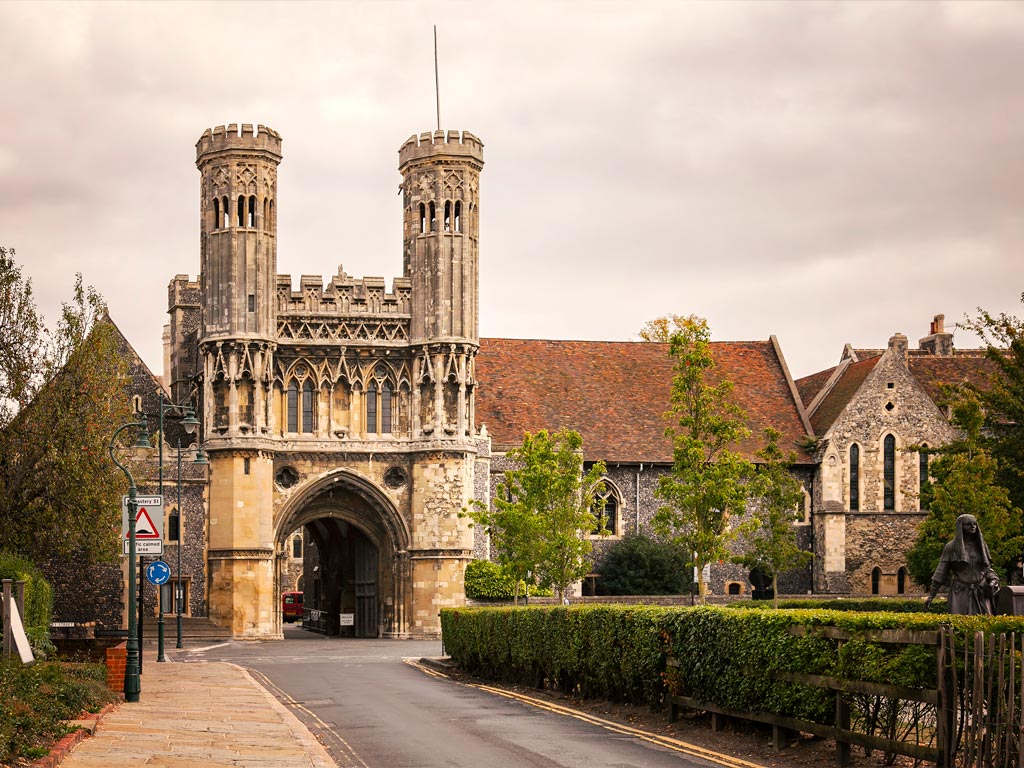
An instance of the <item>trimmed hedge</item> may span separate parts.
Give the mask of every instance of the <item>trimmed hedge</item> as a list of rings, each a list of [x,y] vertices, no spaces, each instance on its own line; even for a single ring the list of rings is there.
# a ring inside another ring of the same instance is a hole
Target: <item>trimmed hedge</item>
[[[8,553],[0,552],[0,579],[25,580],[24,610],[23,623],[31,645],[36,656],[43,657],[54,649],[48,637],[53,603],[53,594],[51,585],[43,576],[40,570],[28,560]]]
[[[664,657],[658,622],[664,609],[641,606],[594,605],[585,607],[541,606],[441,610],[442,634],[445,650],[462,669],[488,679],[539,686],[546,682],[563,690],[578,690],[582,695],[637,703],[660,700]]]
[[[864,613],[799,609],[737,610],[715,606],[686,608],[641,606],[594,605],[517,608],[444,609],[441,614],[444,649],[461,669],[482,677],[510,683],[553,687],[583,696],[660,706],[669,691],[739,710],[775,712],[830,725],[834,716],[834,695],[827,691],[774,679],[777,671],[806,672],[925,688],[935,687],[935,649],[927,646],[883,644],[857,639],[841,643],[814,633],[813,627],[838,627],[853,633],[876,629],[935,630],[947,623],[961,633],[975,630],[1024,632],[1024,619],[1016,617],[978,617],[884,612]],[[796,636],[788,630],[795,625],[811,628],[805,636]],[[676,659],[677,668],[665,664],[669,657]]]
[[[885,598],[873,597],[869,598],[792,599],[779,600],[779,609],[819,609],[841,611],[870,612],[921,613],[946,614],[946,600],[937,600],[930,606],[925,606],[923,600],[908,598]],[[744,600],[727,604],[731,608],[772,608],[772,601],[750,601]]]

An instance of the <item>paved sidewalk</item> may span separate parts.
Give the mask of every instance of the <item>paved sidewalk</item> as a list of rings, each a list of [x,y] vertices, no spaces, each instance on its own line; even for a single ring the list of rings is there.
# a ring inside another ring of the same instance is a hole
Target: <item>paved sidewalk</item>
[[[334,768],[335,763],[299,720],[237,665],[219,662],[157,663],[148,651],[144,659],[140,702],[122,703],[101,720],[93,736],[80,742],[61,764],[62,768],[123,768],[141,766],[185,768]]]

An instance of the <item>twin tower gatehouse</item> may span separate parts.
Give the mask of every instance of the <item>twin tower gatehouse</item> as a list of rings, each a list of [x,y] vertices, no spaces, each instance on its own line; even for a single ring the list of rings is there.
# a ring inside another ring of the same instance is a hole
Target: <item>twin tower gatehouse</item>
[[[458,515],[471,499],[486,492],[488,440],[475,434],[475,360],[478,349],[479,181],[483,163],[483,143],[470,133],[436,131],[409,138],[398,152],[403,194],[403,273],[388,290],[382,278],[351,278],[341,268],[325,285],[320,277],[302,276],[296,287],[290,276],[277,274],[278,168],[283,156],[281,135],[266,126],[231,125],[206,131],[196,144],[200,186],[200,274],[197,282],[179,274],[170,284],[167,361],[175,401],[199,401],[203,446],[209,455],[207,573],[209,617],[243,639],[281,637],[279,599],[288,538],[300,527],[317,555],[315,572],[304,575],[307,605],[317,607],[326,632],[335,631],[341,615],[350,616],[355,636],[427,636],[439,633],[438,609],[464,601],[464,569],[473,552],[473,530]]]

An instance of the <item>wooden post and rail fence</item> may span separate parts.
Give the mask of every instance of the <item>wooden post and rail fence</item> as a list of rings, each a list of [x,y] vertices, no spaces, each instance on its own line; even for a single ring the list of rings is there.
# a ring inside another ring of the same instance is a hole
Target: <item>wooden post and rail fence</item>
[[[769,712],[739,711],[688,696],[669,696],[669,720],[676,721],[682,708],[710,712],[713,730],[720,727],[724,717],[757,722],[772,726],[774,748],[781,749],[794,731],[835,740],[837,766],[849,766],[851,747],[857,746],[891,755],[902,755],[945,768],[1021,768],[1024,764],[1024,672],[1024,636],[976,632],[959,640],[950,626],[935,631],[877,630],[853,633],[836,627],[790,627],[790,631],[799,635],[814,634],[843,642],[856,639],[886,644],[921,645],[935,648],[936,688],[916,688],[799,672],[779,671],[773,676],[776,681],[801,684],[835,692],[835,724],[816,723]],[[670,658],[669,666],[678,665]]]

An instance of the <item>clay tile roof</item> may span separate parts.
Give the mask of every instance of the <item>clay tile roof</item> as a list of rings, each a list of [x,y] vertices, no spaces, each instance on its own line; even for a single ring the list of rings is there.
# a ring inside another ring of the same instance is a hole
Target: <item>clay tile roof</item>
[[[671,463],[672,445],[664,433],[672,380],[672,366],[667,344],[650,342],[606,342],[500,339],[482,339],[476,365],[476,423],[487,427],[494,449],[501,452],[521,443],[524,432],[554,431],[564,427],[579,431],[584,439],[584,454],[587,461]],[[781,364],[770,341],[754,342],[712,342],[718,372],[734,382],[736,398],[747,412],[752,436],[739,447],[750,459],[763,444],[763,429],[772,425],[784,435],[779,444],[796,451],[800,462],[811,461],[799,445],[806,434]]]
[[[833,386],[818,405],[814,412],[810,414],[810,420],[816,435],[820,436],[824,434],[854,396],[868,375],[873,369],[880,358],[876,356],[850,364],[840,378]]]
[[[839,366],[835,366],[826,370],[803,377],[799,379],[795,382],[805,407],[809,406],[816,396],[821,390],[838,367]]]
[[[944,385],[951,385],[969,383],[984,389],[989,387],[988,381],[997,371],[995,363],[986,357],[984,350],[957,350],[953,357],[945,357],[911,354],[908,358],[908,365],[911,372],[932,400],[938,404],[942,404],[944,397],[942,390]]]

